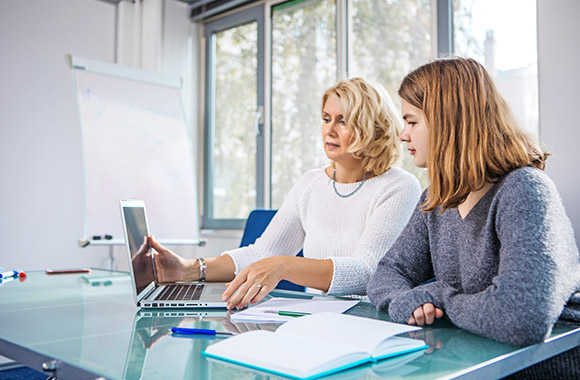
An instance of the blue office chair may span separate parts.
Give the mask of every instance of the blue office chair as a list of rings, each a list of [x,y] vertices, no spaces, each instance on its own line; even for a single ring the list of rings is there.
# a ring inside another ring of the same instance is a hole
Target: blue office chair
[[[272,210],[256,209],[251,212],[248,217],[245,226],[244,231],[240,245],[240,247],[244,247],[254,243],[256,239],[260,237],[278,210]],[[298,291],[305,291],[305,287],[298,285],[286,280],[281,280],[275,288],[280,289]],[[302,250],[296,256],[303,256]]]

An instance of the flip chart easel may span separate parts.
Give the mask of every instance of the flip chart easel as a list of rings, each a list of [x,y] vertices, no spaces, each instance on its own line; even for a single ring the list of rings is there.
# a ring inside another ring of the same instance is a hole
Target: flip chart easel
[[[142,199],[146,203],[151,231],[162,244],[202,245],[199,236],[199,220],[194,157],[181,97],[181,78],[174,77],[68,55],[67,62],[71,70],[74,85],[82,136],[85,189],[85,215],[84,236],[78,240],[79,246],[98,245],[110,245],[112,258],[112,246],[124,244],[119,205],[120,199]]]

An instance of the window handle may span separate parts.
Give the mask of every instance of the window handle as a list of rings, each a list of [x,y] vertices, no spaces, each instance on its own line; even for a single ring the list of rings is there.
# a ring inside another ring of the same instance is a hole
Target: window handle
[[[263,112],[264,114],[264,107],[265,106],[261,105],[257,107],[257,108],[254,122],[255,126],[256,135],[260,137],[262,133],[261,128],[264,122]]]

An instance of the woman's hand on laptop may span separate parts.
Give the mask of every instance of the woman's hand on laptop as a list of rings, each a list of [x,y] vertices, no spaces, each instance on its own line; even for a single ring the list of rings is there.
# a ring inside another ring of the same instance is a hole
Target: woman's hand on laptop
[[[153,236],[149,237],[151,246],[154,251],[154,257],[158,278],[158,282],[188,282],[195,281],[199,278],[196,275],[197,272],[193,269],[195,265],[195,260],[188,260],[183,258],[172,251],[166,248],[156,241]]]
[[[143,242],[136,254],[132,257],[131,261],[132,261],[133,270],[138,273],[152,274],[153,272],[150,249],[149,248],[149,244],[145,236]],[[144,275],[146,276],[137,276],[136,281],[136,286],[139,288],[145,287],[153,280],[153,276]]]
[[[243,269],[228,285],[222,296],[223,301],[230,299],[226,308],[231,309],[236,308],[240,309],[246,306],[250,303],[256,303],[260,301],[270,292],[276,287],[280,280],[284,279],[286,266],[285,263],[291,257],[285,256],[275,256],[266,258],[252,264]]]

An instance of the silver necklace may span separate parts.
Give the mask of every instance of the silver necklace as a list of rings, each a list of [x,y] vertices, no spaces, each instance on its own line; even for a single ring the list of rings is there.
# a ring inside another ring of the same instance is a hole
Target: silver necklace
[[[348,194],[343,194],[339,193],[336,187],[336,183],[335,179],[336,175],[336,169],[334,169],[334,171],[332,181],[333,187],[335,192],[339,197],[346,198],[351,196],[357,192],[362,186],[368,177],[370,173],[368,171],[366,174],[364,178],[361,183],[357,186],[357,188],[350,193]]]

